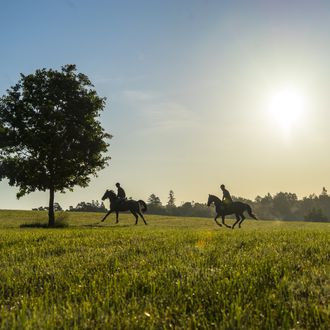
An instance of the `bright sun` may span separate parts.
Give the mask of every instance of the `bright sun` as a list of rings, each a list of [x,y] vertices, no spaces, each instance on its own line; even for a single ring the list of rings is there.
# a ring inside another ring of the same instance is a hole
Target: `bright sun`
[[[300,123],[302,121],[305,109],[305,99],[303,93],[297,89],[290,87],[284,87],[272,93],[269,99],[268,104],[269,111],[271,115],[273,120],[284,130],[289,131],[293,129],[293,127]]]

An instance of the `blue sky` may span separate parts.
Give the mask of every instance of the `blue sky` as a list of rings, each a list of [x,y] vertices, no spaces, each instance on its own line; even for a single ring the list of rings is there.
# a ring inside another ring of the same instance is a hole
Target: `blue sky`
[[[18,81],[20,73],[29,74],[42,67],[58,69],[64,64],[73,63],[92,80],[99,95],[107,97],[107,106],[100,120],[107,131],[114,135],[109,151],[112,159],[108,168],[100,172],[98,179],[93,177],[90,187],[55,196],[62,206],[76,205],[80,201],[99,200],[106,188],[113,188],[117,181],[121,182],[130,197],[146,200],[151,193],[156,193],[165,204],[169,190],[173,188],[178,205],[182,201],[206,201],[208,193],[220,194],[219,185],[224,182],[234,195],[250,198],[270,192],[291,191],[303,197],[330,185],[328,171],[330,160],[327,154],[330,137],[328,130],[329,114],[328,86],[329,82],[329,57],[330,3],[326,1],[100,1],[45,1],[0,1],[1,56],[0,69],[0,95]],[[10,188],[5,180],[0,185],[0,208],[30,208],[48,204],[48,193],[33,193],[16,201],[16,188]],[[289,99],[279,100],[282,108],[275,117],[269,109],[274,107],[274,95],[289,95]],[[304,101],[293,118],[292,109],[299,107],[292,102],[298,98]]]

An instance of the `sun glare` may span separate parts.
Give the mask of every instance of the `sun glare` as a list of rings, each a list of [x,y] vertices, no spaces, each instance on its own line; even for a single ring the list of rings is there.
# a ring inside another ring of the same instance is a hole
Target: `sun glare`
[[[305,104],[305,100],[304,96],[302,92],[294,88],[288,87],[278,90],[270,95],[268,103],[269,111],[273,120],[284,130],[288,131],[292,129],[296,126],[302,121],[304,113]]]

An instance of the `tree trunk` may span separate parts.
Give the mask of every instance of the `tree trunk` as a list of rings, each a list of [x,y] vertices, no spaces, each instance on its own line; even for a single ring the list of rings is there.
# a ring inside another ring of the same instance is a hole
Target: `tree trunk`
[[[50,190],[49,207],[48,212],[49,220],[49,224],[48,222],[49,227],[51,227],[55,225],[55,221],[54,206],[54,198],[55,192],[53,187],[51,187]]]

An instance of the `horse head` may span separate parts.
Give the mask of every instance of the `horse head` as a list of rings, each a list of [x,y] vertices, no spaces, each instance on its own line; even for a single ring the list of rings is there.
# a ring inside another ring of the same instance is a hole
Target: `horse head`
[[[218,204],[220,203],[221,205],[221,201],[217,196],[211,195],[209,195],[207,203],[207,206],[209,206],[213,203]]]
[[[117,197],[116,196],[116,195],[114,191],[112,190],[106,190],[106,191],[103,196],[102,199],[103,202],[106,198],[109,198],[110,200]]]

